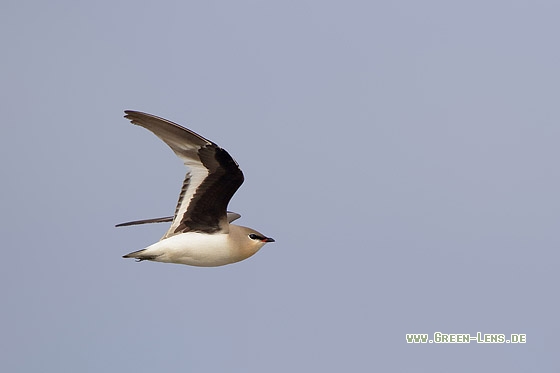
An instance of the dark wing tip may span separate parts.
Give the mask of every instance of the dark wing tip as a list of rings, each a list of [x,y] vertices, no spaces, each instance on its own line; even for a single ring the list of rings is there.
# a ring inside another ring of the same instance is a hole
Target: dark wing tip
[[[143,112],[130,110],[124,110],[125,115],[124,118],[128,119],[131,123],[145,128],[151,131],[169,145],[173,149],[172,145],[169,141],[171,136],[172,139],[181,138],[185,141],[191,142],[200,146],[209,145],[213,145],[217,146],[216,144],[193,131],[182,126],[176,123],[161,117]]]
[[[146,219],[133,221],[122,223],[115,225],[115,227],[119,227],[137,225],[153,223],[171,222],[173,219],[172,215],[171,217],[164,217],[160,218]]]
[[[170,122],[165,119],[154,115],[139,111],[129,110],[125,110],[124,113],[125,113],[124,118],[125,118],[131,121],[132,123],[136,124],[138,124],[134,122],[143,118],[151,118],[161,120],[166,122]]]
[[[125,110],[124,113],[125,113],[124,117],[128,119],[132,118],[130,117],[132,116],[142,114],[146,115],[148,114],[139,111],[129,110]]]

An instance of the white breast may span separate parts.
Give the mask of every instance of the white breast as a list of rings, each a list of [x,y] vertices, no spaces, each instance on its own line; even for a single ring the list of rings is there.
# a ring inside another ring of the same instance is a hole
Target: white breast
[[[164,239],[148,247],[144,253],[150,255],[158,255],[153,261],[183,264],[197,266],[221,266],[232,262],[235,255],[235,248],[231,246],[230,242],[228,239],[228,234],[210,234],[194,232],[187,232]]]

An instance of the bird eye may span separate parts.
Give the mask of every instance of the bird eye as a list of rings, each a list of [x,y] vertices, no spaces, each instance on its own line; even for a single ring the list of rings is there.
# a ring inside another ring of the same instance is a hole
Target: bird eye
[[[261,238],[257,235],[252,233],[253,234],[249,234],[248,238],[249,236],[249,238],[255,240],[255,239],[259,239]]]

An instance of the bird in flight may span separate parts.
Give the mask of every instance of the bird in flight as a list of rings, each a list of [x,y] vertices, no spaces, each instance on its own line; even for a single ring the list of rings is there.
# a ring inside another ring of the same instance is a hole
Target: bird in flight
[[[253,229],[232,224],[241,215],[227,211],[227,205],[234,194],[244,181],[244,176],[236,161],[222,148],[194,132],[168,120],[152,115],[135,111],[125,111],[125,117],[134,124],[145,128],[152,132],[170,147],[189,169],[184,180],[173,218],[167,217],[133,221],[116,225],[117,227],[160,222],[171,222],[170,228],[159,241],[141,250],[135,251],[123,256],[125,258],[134,258],[138,261],[150,261],[172,263],[207,267],[220,266],[241,261],[253,255],[267,243],[276,241],[260,233]]]

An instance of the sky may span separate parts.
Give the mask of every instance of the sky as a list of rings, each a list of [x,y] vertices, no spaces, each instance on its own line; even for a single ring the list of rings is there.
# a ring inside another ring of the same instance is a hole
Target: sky
[[[550,371],[559,367],[559,224],[560,94],[559,3],[554,1],[254,1],[8,1],[0,6],[1,67],[0,72],[1,131],[0,142],[2,259],[0,263],[0,371],[13,372],[181,371],[185,372],[388,371]],[[124,110],[140,110],[180,123],[227,149],[244,171],[245,181],[228,207],[243,216],[238,222],[276,239],[246,261],[222,267],[204,268],[127,260],[120,256],[155,243],[167,229],[167,224],[114,228],[118,222],[172,215],[186,169],[156,136],[122,118]],[[438,333],[526,335],[526,343],[408,344],[407,333]]]

